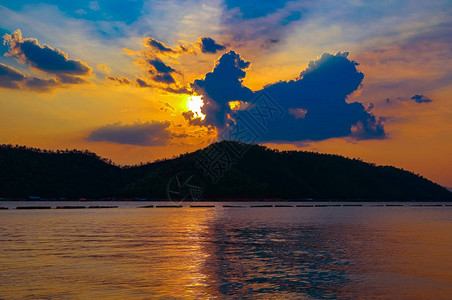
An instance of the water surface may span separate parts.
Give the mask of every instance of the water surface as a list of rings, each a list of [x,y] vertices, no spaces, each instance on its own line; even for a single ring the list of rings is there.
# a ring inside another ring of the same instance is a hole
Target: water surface
[[[319,207],[223,208],[223,204],[237,205],[237,203],[216,203],[216,208],[137,208],[141,203],[119,203],[120,209],[48,210],[12,210],[0,211],[0,298],[11,299],[81,299],[94,298],[111,299],[188,298],[292,298],[320,299],[325,298],[372,299],[450,299],[452,292],[452,207],[370,207]],[[22,203],[8,203],[11,208]]]

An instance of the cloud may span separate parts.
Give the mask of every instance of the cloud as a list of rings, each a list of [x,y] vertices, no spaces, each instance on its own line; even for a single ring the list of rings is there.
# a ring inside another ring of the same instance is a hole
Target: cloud
[[[145,45],[159,52],[166,53],[177,53],[177,50],[170,47],[167,47],[164,43],[153,38],[152,38],[148,37],[150,38],[145,38]]]
[[[176,88],[171,87],[167,86],[169,87],[160,87],[161,90],[171,93],[176,94],[192,94],[192,91],[184,87],[174,87]]]
[[[135,80],[137,84],[140,88],[149,88],[153,86],[149,84],[145,81],[145,80],[138,78]]]
[[[187,112],[183,112],[182,115],[189,123],[191,125],[197,126],[201,126],[205,125],[205,124],[201,118],[195,116],[194,112],[190,111],[185,111]]]
[[[170,122],[166,121],[162,122],[158,121],[152,121],[150,122],[136,122],[132,124],[124,124],[119,122],[101,127],[91,132],[87,139],[89,141],[102,142],[100,141],[119,144],[123,144],[143,146],[166,146],[172,133],[169,130]]]
[[[85,76],[90,74],[91,68],[85,63],[81,61],[69,59],[67,54],[59,49],[55,49],[47,45],[40,45],[36,39],[30,38],[23,38],[21,32],[18,28],[13,34],[4,34],[4,43],[9,46],[9,51],[4,55],[11,56],[21,63],[25,63],[38,70],[56,75],[79,76]]]
[[[159,73],[171,73],[176,71],[171,67],[162,62],[160,59],[151,59],[149,60],[148,61],[149,65],[153,67],[153,69],[152,73],[156,72]]]
[[[54,79],[42,79],[34,77],[30,78],[28,78],[25,82],[25,87],[29,89],[29,90],[41,92],[46,92],[50,90],[58,85],[58,82]]]
[[[41,79],[23,74],[17,70],[9,66],[0,63],[0,87],[10,89],[21,89],[39,92],[46,92],[57,86],[62,83],[72,83],[70,82],[62,82],[67,79],[64,77],[58,80],[53,78],[47,79]],[[70,77],[70,80],[73,80],[73,77]]]
[[[415,95],[409,98],[405,97],[398,97],[393,100],[394,99],[387,98],[386,100],[386,104],[391,104],[399,102],[401,103],[405,103],[409,102],[421,104],[424,103],[429,103],[433,102],[433,100],[424,95],[420,94],[415,94]]]
[[[131,82],[128,78],[122,77],[107,76],[106,79],[115,83],[119,85],[130,85],[131,83]]]
[[[60,74],[55,81],[57,81],[64,84],[83,84],[88,82],[88,81],[81,77],[65,75],[66,74]]]
[[[308,111],[307,109],[299,108],[289,108],[288,111],[289,114],[294,116],[296,120],[297,119],[304,119]]]
[[[142,66],[147,71],[149,81],[152,80],[153,85],[149,84],[147,79],[142,78],[136,80],[139,87],[153,87],[169,93],[182,94],[190,94],[193,92],[182,83],[176,74],[182,76],[184,75],[169,64],[174,63],[173,57],[185,54],[196,54],[200,52],[207,53],[215,53],[220,50],[226,49],[225,45],[220,45],[211,38],[203,36],[199,38],[199,43],[190,43],[180,44],[175,47],[168,46],[163,42],[149,36],[143,40],[145,48],[138,51],[134,51],[127,48],[123,49],[131,56],[138,56],[136,63]]]
[[[175,57],[184,54],[192,54],[196,53],[196,47],[192,44],[184,43],[186,44],[179,44],[173,48],[165,45],[162,41],[159,41],[151,37],[146,37],[143,41],[146,48],[136,52],[126,48],[126,52],[128,52],[131,54],[138,54],[147,57],[157,57],[161,58],[168,57]]]
[[[89,4],[89,8],[94,11],[96,11],[100,10],[100,6],[98,1],[90,1]]]
[[[20,72],[11,67],[8,66],[0,63],[0,87],[11,89],[18,89],[20,88],[20,84],[25,81],[25,76]]]
[[[246,1],[238,0],[226,0],[225,3],[228,9],[234,9],[234,8],[239,10],[240,14],[243,18],[248,19],[263,17],[272,13],[284,7],[287,1],[288,0],[278,1],[265,1],[265,2],[257,0],[250,0]]]
[[[413,96],[409,99],[415,101],[417,103],[429,103],[433,101],[429,98],[425,96],[420,94],[417,94]]]
[[[236,100],[247,102],[253,99],[253,92],[242,84],[243,79],[246,75],[245,71],[251,63],[244,60],[234,51],[230,51],[222,56],[218,61],[213,71],[206,74],[204,79],[198,79],[193,82],[191,86],[197,93],[204,96],[204,105],[201,112],[206,115],[205,124],[217,127],[223,127],[226,123],[226,115],[229,109],[228,102]]]
[[[304,1],[266,1],[266,2],[254,0],[248,1],[231,1],[227,0],[225,4],[228,9],[224,10],[221,19],[221,25],[224,27],[227,34],[231,39],[230,43],[233,45],[239,45],[242,47],[247,47],[255,53],[258,51],[265,51],[274,46],[280,41],[285,39],[293,26],[301,17],[301,11],[306,11],[306,7],[310,5]]]
[[[97,66],[97,70],[105,73],[110,73],[111,70],[107,65],[103,64],[98,64]]]
[[[174,94],[192,94],[192,91],[191,91],[185,87],[182,87],[176,84],[176,85],[171,86],[167,84],[162,86],[160,85],[152,86],[154,85],[150,84],[144,79],[136,78],[138,79],[135,79],[136,84],[141,88],[150,88],[155,87],[161,90],[162,91]],[[164,81],[166,80],[160,80],[160,78],[156,78],[154,75],[153,79],[157,82],[161,82],[168,83]],[[169,78],[169,84],[170,82],[171,84],[171,78]]]
[[[176,81],[173,76],[172,74],[177,73],[179,73],[177,71],[170,66],[164,63],[161,59],[157,58],[150,58],[152,59],[147,59],[145,62],[148,68],[148,72],[151,76],[151,79],[156,82],[161,83],[168,85],[171,84],[176,83]]]
[[[152,78],[154,81],[162,83],[169,84],[175,83],[175,80],[172,75],[168,74],[157,74],[152,77]]]
[[[175,110],[174,107],[169,104],[170,103],[164,102],[159,100],[159,102],[164,106],[160,109],[163,110],[167,111],[169,110],[173,111]]]
[[[200,43],[201,49],[203,53],[216,53],[217,51],[226,49],[226,46],[216,43],[212,38],[206,37],[201,37]]]
[[[262,135],[263,139],[270,141],[281,140],[293,141],[306,140],[322,140],[330,138],[351,136],[356,139],[380,139],[386,136],[381,119],[377,118],[372,114],[359,102],[347,103],[346,100],[348,96],[359,88],[365,75],[357,70],[358,63],[348,60],[348,52],[340,52],[335,55],[324,53],[318,60],[310,62],[307,69],[301,72],[299,79],[286,82],[281,82],[265,87],[264,91],[270,95],[284,110],[291,108],[299,108],[305,110],[306,114],[302,118],[291,115],[279,120],[269,126],[268,131]]]
[[[300,77],[294,80],[278,82],[267,86],[262,90],[254,93],[242,83],[250,63],[243,60],[237,53],[230,51],[222,56],[213,71],[207,74],[204,79],[195,80],[192,85],[196,92],[203,95],[205,104],[202,108],[202,112],[206,115],[203,125],[212,125],[222,130],[231,119],[237,124],[237,120],[243,120],[248,112],[239,110],[232,111],[229,106],[230,101],[251,102],[255,96],[264,93],[269,96],[284,114],[283,118],[275,119],[260,132],[258,139],[263,142],[278,141],[291,141],[322,140],[338,137],[351,137],[357,140],[366,139],[380,139],[386,137],[382,119],[375,116],[359,102],[347,103],[346,98],[359,88],[365,75],[357,70],[358,63],[348,60],[348,52],[340,52],[335,55],[324,53],[318,60],[310,62],[308,68],[300,73]],[[249,107],[265,113],[266,107],[256,107],[256,103]],[[190,120],[188,115],[183,116]],[[258,117],[255,122],[260,122]]]
[[[4,45],[8,45],[8,52],[4,55],[14,57],[18,62],[27,64],[33,68],[48,74],[56,76],[52,78],[39,78],[22,73],[4,64],[0,64],[0,76],[1,80],[0,87],[12,89],[23,89],[40,92],[46,92],[63,85],[71,85],[88,83],[84,77],[90,75],[92,69],[86,63],[79,61],[68,59],[67,54],[58,49],[54,49],[47,45],[40,45],[36,39],[28,38],[24,39],[20,30],[18,29],[13,33],[3,35]]]
[[[175,77],[175,74],[183,75],[181,73],[169,65],[165,60],[185,52],[189,52],[188,48],[181,45],[179,45],[174,49],[165,45],[164,43],[153,38],[144,38],[144,43],[147,48],[137,51],[133,51],[129,49],[123,49],[130,55],[139,57],[135,62],[147,71],[148,78],[139,78],[135,80],[136,84],[141,88],[157,88],[170,93],[191,93],[177,81]],[[152,84],[148,82],[152,80]]]

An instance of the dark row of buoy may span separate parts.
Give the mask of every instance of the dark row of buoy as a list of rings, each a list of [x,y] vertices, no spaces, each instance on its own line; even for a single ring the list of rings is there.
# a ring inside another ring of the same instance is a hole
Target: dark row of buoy
[[[118,206],[87,206],[89,207],[83,206],[58,206],[54,208],[57,209],[97,209],[114,208],[118,208]],[[15,209],[24,210],[44,209],[52,209],[52,207],[50,206],[19,206]],[[9,209],[7,208],[1,207],[0,209]]]
[[[227,208],[272,208],[301,207],[385,207],[409,207],[407,206],[416,207],[433,207],[452,206],[452,204],[419,204],[415,205],[393,204],[376,204],[372,205],[356,204],[306,204],[294,205],[280,204],[274,205],[265,204],[261,205],[252,205],[248,206],[244,205],[222,205],[222,207]],[[181,208],[185,206],[179,205],[149,205],[147,206],[141,206],[137,208]],[[189,208],[215,208],[215,205],[190,205]]]
[[[242,205],[222,205],[222,207],[227,208],[270,208],[275,207],[275,208],[298,207],[364,207],[362,206],[371,207],[436,207],[440,207],[447,206],[452,207],[452,204],[413,204],[409,205],[401,204],[373,204],[369,205],[357,204],[301,204],[297,205],[279,204],[274,205],[264,204],[259,205],[252,205],[248,206]],[[118,206],[58,206],[54,209],[99,209],[118,208]],[[181,208],[185,206],[180,205],[147,205],[145,206],[140,206],[137,208]],[[52,209],[52,206],[19,206],[15,209],[22,210],[47,209]],[[190,205],[189,208],[215,208],[215,205]],[[8,210],[8,207],[0,207],[0,210]]]

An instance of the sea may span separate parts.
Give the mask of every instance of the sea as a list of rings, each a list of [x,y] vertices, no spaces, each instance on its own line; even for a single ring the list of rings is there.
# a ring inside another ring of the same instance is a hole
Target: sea
[[[0,211],[0,299],[452,299],[452,207],[442,203],[410,203],[292,202],[190,202],[176,203],[182,207],[161,207],[176,205],[170,202],[30,202],[0,201],[0,206],[9,209]],[[58,206],[83,206],[87,207],[118,206],[114,208],[54,209]],[[52,209],[15,209],[22,206],[50,206]]]

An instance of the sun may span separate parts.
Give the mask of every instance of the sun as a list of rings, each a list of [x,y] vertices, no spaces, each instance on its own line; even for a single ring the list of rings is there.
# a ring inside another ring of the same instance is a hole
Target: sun
[[[202,120],[206,119],[205,118],[205,114],[202,113],[201,109],[204,105],[204,103],[202,99],[202,96],[189,96],[187,100],[187,104],[188,110],[193,112],[195,118],[199,118]]]

